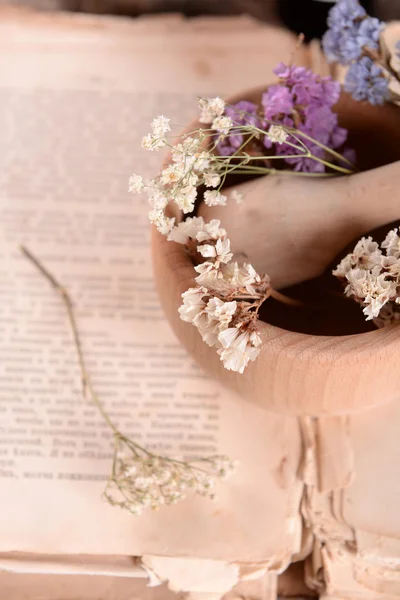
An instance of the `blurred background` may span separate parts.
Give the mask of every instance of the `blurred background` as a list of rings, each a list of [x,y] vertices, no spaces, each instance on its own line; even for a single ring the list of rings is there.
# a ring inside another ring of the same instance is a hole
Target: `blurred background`
[[[147,14],[174,12],[182,13],[189,18],[201,15],[230,15],[247,14],[266,22],[284,25],[296,33],[304,32],[307,39],[321,36],[325,29],[326,17],[327,13],[334,2],[329,0],[0,0],[0,4],[23,5],[44,10],[61,10],[102,14],[111,14],[135,17]],[[362,3],[369,13],[383,20],[400,19],[400,0],[362,0]]]

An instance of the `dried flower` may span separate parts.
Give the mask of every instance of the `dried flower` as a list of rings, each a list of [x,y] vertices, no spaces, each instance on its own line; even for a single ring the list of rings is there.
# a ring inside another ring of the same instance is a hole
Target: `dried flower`
[[[339,0],[335,6],[330,10],[328,21],[329,28],[323,38],[323,48],[329,62],[338,62],[349,67],[345,80],[344,88],[356,101],[366,101],[374,105],[383,104],[390,96],[389,83],[393,78],[400,79],[391,68],[380,43],[380,37],[385,25],[377,19],[369,16],[356,0]]]
[[[266,135],[269,140],[274,143],[281,144],[282,144],[287,140],[288,136],[288,135],[284,129],[280,126],[274,125],[272,125],[268,131]]]
[[[219,116],[215,118],[214,118],[212,123],[212,127],[211,128],[225,135],[226,135],[230,132],[229,131],[233,124],[231,119],[227,116]]]
[[[350,66],[345,78],[344,89],[351,94],[354,99],[358,101],[367,101],[373,105],[382,105],[389,97],[389,83],[382,68],[374,63],[370,58],[365,56],[355,63]]]
[[[252,336],[252,332],[248,331],[241,333],[239,329],[235,328],[229,328],[218,334],[218,341],[223,348],[217,349],[226,369],[238,372],[243,373],[249,361],[254,361],[257,357],[260,351],[259,347],[261,340],[257,333],[257,337]]]
[[[376,48],[380,30],[380,22],[376,19],[369,18],[364,8],[360,6],[358,0],[339,0],[334,7],[330,10],[328,20],[328,31],[324,34],[322,42],[325,53],[329,62],[338,62],[344,65],[350,64],[353,60],[357,60],[362,54],[364,45],[372,48]],[[369,39],[365,36],[368,32],[372,33]],[[367,25],[363,25],[364,20],[368,21]]]
[[[152,151],[161,149],[165,146],[165,142],[164,138],[158,138],[151,134],[146,135],[142,140],[142,147],[146,150]]]
[[[380,246],[370,237],[361,239],[356,245],[353,251],[344,258],[332,273],[341,280],[345,286],[345,294],[363,306],[363,310],[367,320],[379,318],[379,326],[393,322],[393,314],[398,315],[398,310],[387,306],[394,303],[398,304],[400,299],[400,239],[397,234],[398,229],[391,230]],[[385,306],[385,313],[380,313]],[[386,256],[381,250],[386,250]]]
[[[144,185],[142,176],[133,174],[129,179],[129,192],[138,193],[139,193],[144,189]]]
[[[116,447],[114,456],[112,473],[104,494],[110,504],[123,508],[135,515],[139,515],[146,509],[158,510],[164,505],[172,505],[182,500],[191,492],[211,499],[215,497],[214,489],[218,480],[226,478],[235,469],[235,463],[225,456],[215,456],[189,461],[175,459],[151,454],[124,436],[116,437]]]
[[[283,85],[271,85],[262,97],[262,104],[265,109],[265,117],[270,120],[280,114],[287,115],[291,115],[294,107],[293,99],[291,91],[289,88]]]
[[[231,131],[229,136],[221,140],[218,140],[217,149],[219,153],[224,156],[228,156],[234,154],[242,145],[244,141],[244,136],[246,129],[250,127],[260,127],[261,125],[260,119],[257,113],[258,109],[257,105],[248,101],[241,101],[233,105],[226,106],[225,110],[225,114],[230,118],[235,129]]]
[[[63,300],[71,327],[81,373],[85,398],[91,400],[107,426],[111,431],[114,443],[114,450],[111,474],[103,495],[111,505],[118,506],[129,511],[135,515],[140,515],[146,507],[157,511],[161,506],[173,504],[183,499],[191,492],[210,498],[214,498],[214,489],[218,480],[223,479],[230,474],[235,467],[235,463],[223,455],[218,455],[188,460],[156,455],[150,452],[122,433],[112,421],[94,389],[89,375],[86,369],[86,363],[75,318],[74,305],[67,291],[36,257],[23,246],[22,252],[48,281]],[[184,303],[188,312],[182,316],[190,322],[203,311],[202,295],[208,291],[196,289],[185,292]],[[214,314],[223,327],[227,327],[231,319],[231,315],[235,312],[232,303],[225,308],[215,303]]]
[[[390,231],[381,245],[382,248],[386,249],[387,256],[392,256],[396,258],[396,259],[400,258],[400,238],[398,234],[398,228]]]
[[[338,126],[338,116],[332,111],[332,107],[337,101],[340,94],[340,84],[329,77],[321,77],[303,67],[289,66],[281,63],[274,71],[280,80],[279,85],[272,86],[263,94],[262,99],[266,118],[275,122],[268,131],[264,139],[264,147],[271,148],[276,141],[275,127],[282,125],[281,130],[287,135],[280,135],[276,153],[284,158],[285,162],[293,166],[296,171],[315,173],[324,172],[326,167],[323,161],[325,157],[325,150],[319,144],[335,149],[343,145],[347,137],[347,131]],[[302,139],[303,147],[299,147],[296,138],[290,136],[285,128],[294,128],[295,122],[301,139],[301,133],[306,134],[307,138]],[[304,147],[308,149],[311,156],[304,155]],[[297,153],[299,158],[294,157]]]
[[[215,118],[221,116],[224,112],[225,106],[225,102],[221,98],[217,97],[216,98],[210,99],[201,98],[199,101],[199,106],[201,110],[200,118],[199,119],[201,123],[208,124],[212,123]]]
[[[233,190],[230,195],[230,199],[234,201],[239,205],[243,203],[244,198],[244,194],[243,193],[238,191],[239,190]]]
[[[221,180],[221,178],[219,174],[210,172],[212,173],[205,173],[204,176],[204,183],[206,187],[212,187],[214,188],[218,186]]]
[[[211,191],[207,190],[204,194],[204,202],[209,206],[225,205],[227,200],[226,196],[217,191]]]
[[[158,138],[165,136],[167,132],[171,131],[171,128],[169,124],[170,120],[170,119],[163,116],[160,116],[152,120],[152,128],[154,136]]]
[[[175,222],[175,218],[170,218],[166,216],[162,210],[158,209],[154,209],[148,212],[148,216],[151,223],[153,223],[161,234],[166,235],[170,234]]]
[[[179,312],[182,319],[197,328],[203,340],[217,351],[225,367],[241,373],[250,361],[255,360],[260,350],[261,340],[257,331],[258,314],[262,303],[274,293],[268,275],[259,275],[251,265],[234,263],[229,239],[219,220],[205,222],[203,218],[185,216],[194,211],[199,188],[206,186],[202,200],[209,206],[225,206],[229,198],[221,190],[228,173],[238,170],[245,173],[275,172],[272,168],[252,161],[269,157],[260,156],[263,140],[276,144],[276,156],[291,162],[295,170],[323,172],[326,164],[341,172],[352,172],[346,168],[329,162],[325,153],[330,152],[310,136],[315,135],[325,144],[342,145],[347,133],[337,126],[337,118],[329,108],[338,98],[338,85],[329,78],[321,78],[301,67],[291,67],[281,64],[276,70],[281,83],[270,89],[263,98],[265,114],[271,113],[278,122],[271,124],[264,121],[256,104],[244,101],[228,107],[221,98],[200,99],[201,121],[212,126],[207,129],[201,127],[172,146],[165,136],[170,130],[169,119],[161,115],[152,121],[152,132],[144,138],[143,145],[150,151],[168,144],[171,148],[171,161],[156,178],[145,184],[140,176],[135,175],[130,178],[130,189],[147,193],[150,206],[149,219],[168,240],[184,245],[193,259],[196,285],[183,294]],[[178,223],[168,215],[167,206],[173,202],[185,218]],[[244,150],[247,136],[257,141],[259,151],[251,155]],[[243,201],[243,194],[236,189],[228,196],[239,203]],[[307,146],[292,136],[307,133]],[[280,124],[276,111],[290,111]],[[297,128],[293,123],[297,114],[301,121]],[[300,105],[307,100],[310,106]],[[229,329],[229,335],[221,335]],[[211,143],[206,149],[205,141]]]

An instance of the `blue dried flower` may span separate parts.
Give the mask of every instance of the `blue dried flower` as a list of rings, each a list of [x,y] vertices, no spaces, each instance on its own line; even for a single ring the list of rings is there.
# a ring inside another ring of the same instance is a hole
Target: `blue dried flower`
[[[362,21],[359,26],[357,36],[357,41],[361,47],[366,47],[377,50],[379,47],[379,42],[380,34],[383,28],[384,28],[384,24],[376,18],[368,17]]]
[[[346,25],[342,26],[336,25],[327,30],[322,39],[323,50],[327,58],[328,62],[338,62],[344,65],[350,64],[350,62],[359,58],[362,52],[362,47],[358,40],[358,33],[360,24],[349,21]]]
[[[374,105],[381,105],[389,96],[388,82],[381,67],[377,65],[368,57],[362,57],[361,60],[351,65],[345,78],[344,88],[356,101],[367,101]]]
[[[382,22],[375,18],[369,17],[363,8],[359,5],[358,0],[340,0],[329,12],[328,23],[329,29],[324,35],[322,41],[324,52],[329,62],[338,62],[344,65],[348,65],[362,56],[364,46],[376,51],[379,47],[379,36],[384,26]]]
[[[334,7],[330,10],[327,23],[329,28],[343,29],[349,27],[357,20],[364,18],[367,14],[364,8],[359,4],[358,0],[339,0]]]
[[[359,32],[359,25],[351,30],[343,30],[341,33],[339,43],[339,54],[340,62],[347,65],[361,57],[363,48],[362,43],[361,45],[358,38]]]

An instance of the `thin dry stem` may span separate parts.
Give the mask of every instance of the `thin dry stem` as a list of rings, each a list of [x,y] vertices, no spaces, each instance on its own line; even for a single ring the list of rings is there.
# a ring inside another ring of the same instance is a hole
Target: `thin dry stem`
[[[65,305],[74,340],[75,345],[77,352],[81,375],[82,392],[84,397],[86,397],[89,385],[88,375],[87,375],[80,337],[74,314],[73,304],[66,290],[48,270],[44,266],[24,245],[20,247],[22,253],[30,260],[61,297]]]

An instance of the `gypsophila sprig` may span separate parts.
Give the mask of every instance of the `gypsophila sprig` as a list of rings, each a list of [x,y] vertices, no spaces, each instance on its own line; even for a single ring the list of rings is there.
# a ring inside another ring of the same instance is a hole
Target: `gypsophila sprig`
[[[329,62],[336,62],[349,67],[345,79],[344,88],[356,101],[366,101],[373,105],[382,105],[386,100],[398,101],[398,97],[389,87],[395,81],[400,82],[399,74],[391,67],[391,57],[387,55],[386,49],[382,39],[382,34],[385,28],[385,24],[377,19],[369,16],[357,0],[339,0],[330,11],[328,19],[328,29],[324,36],[322,41],[325,54]]]
[[[333,272],[345,286],[345,294],[362,306],[366,320],[373,320],[380,327],[390,324],[398,320],[400,316],[400,238],[398,229],[392,229],[380,246],[370,237],[361,239],[356,245],[353,251],[344,258]]]
[[[217,483],[230,475],[236,466],[234,462],[224,455],[218,455],[190,460],[161,456],[149,451],[130,438],[124,435],[110,418],[104,406],[93,387],[86,365],[76,321],[73,304],[68,293],[38,259],[26,247],[21,247],[21,251],[46,279],[63,300],[71,328],[79,362],[83,395],[87,399],[93,402],[112,433],[114,448],[111,473],[104,492],[104,497],[111,505],[120,507],[136,515],[140,515],[144,509],[158,510],[161,506],[174,504],[192,493],[213,499]],[[156,122],[155,127],[167,128],[168,121]]]
[[[304,68],[279,64],[275,72],[280,82],[264,92],[260,106],[245,100],[229,106],[220,97],[199,99],[200,121],[204,125],[180,137],[178,142],[168,137],[170,122],[164,117],[159,117],[152,122],[152,132],[144,138],[144,147],[151,151],[166,146],[170,149],[170,160],[157,177],[147,183],[138,174],[131,177],[129,187],[134,192],[145,191],[150,205],[149,219],[168,240],[183,245],[193,260],[196,286],[182,294],[182,304],[179,310],[181,319],[196,327],[204,342],[215,349],[226,369],[241,373],[260,354],[262,342],[258,329],[259,308],[270,296],[295,306],[299,303],[280,294],[271,286],[269,275],[259,275],[250,263],[240,264],[234,260],[230,241],[219,220],[204,221],[201,217],[193,216],[198,200],[211,207],[225,206],[231,201],[243,203],[243,194],[237,190],[225,194],[223,189],[227,176],[232,173],[244,175],[271,175],[279,172],[285,175],[320,177],[354,173],[354,168],[346,154],[351,150],[344,147],[348,131],[338,126],[337,115],[331,110],[340,93],[340,86],[329,77],[321,77]],[[179,209],[182,219],[171,216],[170,204]]]
[[[218,480],[223,480],[231,474],[235,467],[235,463],[225,456],[213,456],[203,459],[191,461],[181,461],[152,454],[132,443],[132,441],[122,437],[115,437],[115,449],[111,476],[104,493],[110,504],[119,506],[138,516],[146,509],[158,510],[164,505],[172,505],[186,498],[189,494],[194,493],[211,499],[215,499],[215,492]]]

